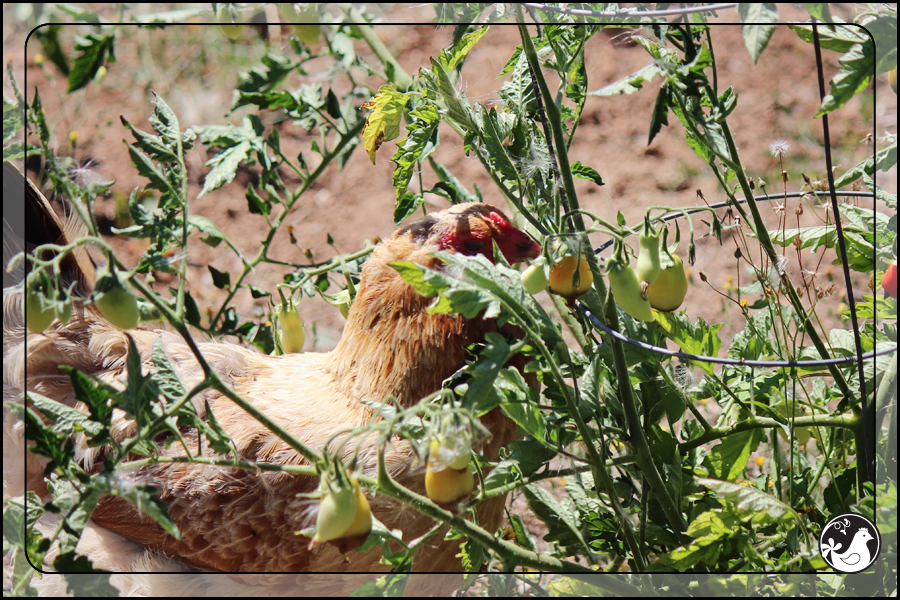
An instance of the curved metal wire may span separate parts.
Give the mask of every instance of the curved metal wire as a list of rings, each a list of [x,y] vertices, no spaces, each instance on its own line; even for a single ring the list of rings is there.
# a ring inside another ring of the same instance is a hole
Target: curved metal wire
[[[740,366],[769,367],[808,367],[856,363],[860,359],[865,360],[897,351],[897,345],[877,351],[870,352],[857,356],[827,359],[792,361],[778,360],[753,360],[704,356],[675,351],[630,338],[604,324],[581,303],[577,301],[577,307],[592,323],[597,328],[620,340],[640,348],[668,356],[701,362]],[[731,202],[724,201],[704,207],[693,208],[666,214],[662,219],[667,221],[690,214],[707,211],[709,207],[715,209],[727,207]],[[764,194],[753,197],[758,201],[767,201],[773,199],[795,198],[807,195],[829,195],[829,190],[810,192],[794,192],[774,195]],[[875,197],[873,192],[856,191],[840,192],[840,195],[850,197]],[[594,250],[598,254],[613,244],[612,239]],[[746,198],[736,199],[736,203],[746,203]]]
[[[541,10],[574,16],[589,16],[609,18],[622,17],[654,17],[675,16],[700,12],[709,12],[737,7],[737,3],[723,3],[671,9],[644,11],[594,11],[586,9],[566,8],[556,7],[538,3],[521,3],[524,7],[537,10]]]
[[[743,204],[747,202],[747,198],[738,198],[735,202],[723,201],[701,207],[688,208],[683,211],[674,211],[663,216],[663,221],[669,221],[680,217],[684,217],[685,213],[690,214],[707,211],[710,208],[715,209],[724,208],[734,203]],[[813,195],[817,196],[830,194],[827,190],[822,191],[780,193],[776,195],[770,194],[762,194],[753,197],[755,201],[764,201],[784,199],[799,198],[808,195]],[[866,191],[847,191],[845,192],[840,192],[839,195],[849,197],[874,197],[874,193]],[[615,240],[610,240],[595,249],[595,254],[598,254],[613,244]]]
[[[756,360],[712,357],[675,351],[630,338],[600,322],[583,304],[577,303],[578,308],[599,329],[620,340],[649,351],[665,355],[694,361],[737,366],[772,367],[805,367],[847,364],[857,362],[857,356],[827,359],[792,361],[776,360]],[[867,359],[891,353],[897,351],[897,345],[888,348],[863,354],[862,359]]]

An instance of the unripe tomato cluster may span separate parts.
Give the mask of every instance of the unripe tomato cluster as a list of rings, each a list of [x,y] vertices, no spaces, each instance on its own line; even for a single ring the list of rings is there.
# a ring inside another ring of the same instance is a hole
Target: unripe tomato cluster
[[[666,312],[676,311],[682,304],[687,294],[688,283],[682,259],[665,248],[660,248],[661,231],[657,232],[646,221],[644,230],[639,239],[640,249],[635,270],[630,266],[627,254],[621,249],[617,250],[616,255],[607,261],[607,272],[610,288],[619,307],[633,318],[649,322],[654,320],[651,308]],[[521,273],[522,284],[529,293],[536,294],[547,288],[568,300],[570,304],[578,297],[587,292],[593,286],[593,275],[585,257],[567,253],[552,266],[548,279],[543,257],[538,259]]]

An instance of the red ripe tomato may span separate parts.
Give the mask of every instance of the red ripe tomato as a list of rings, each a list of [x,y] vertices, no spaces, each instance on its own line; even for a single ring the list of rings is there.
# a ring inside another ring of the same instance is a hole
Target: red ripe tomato
[[[897,297],[897,265],[889,265],[889,266],[881,282],[882,287],[886,293],[896,299]]]

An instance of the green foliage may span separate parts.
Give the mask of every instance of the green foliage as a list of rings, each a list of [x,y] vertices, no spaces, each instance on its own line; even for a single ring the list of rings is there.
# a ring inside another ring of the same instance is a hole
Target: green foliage
[[[374,164],[379,152],[391,154],[395,223],[428,209],[430,193],[457,203],[483,199],[435,156],[448,127],[462,138],[461,150],[482,165],[518,225],[540,240],[548,259],[579,252],[592,266],[595,284],[580,301],[602,325],[640,343],[625,345],[561,302],[556,312],[524,289],[518,272],[496,251],[493,259],[438,252],[434,269],[406,260],[389,264],[417,293],[432,299],[428,313],[495,320],[523,332],[517,338],[492,331],[468,348],[467,364],[438,393],[404,409],[388,398],[369,399],[379,417],[349,435],[406,438],[419,447],[450,418],[481,435],[479,418],[498,408],[520,428],[521,438],[503,449],[497,465],[478,455],[481,490],[450,519],[408,494],[397,499],[447,524],[467,571],[583,571],[627,565],[632,573],[732,572],[703,586],[704,594],[838,593],[842,585],[815,556],[815,535],[827,514],[853,509],[876,517],[888,544],[896,545],[896,511],[872,502],[862,466],[856,365],[773,366],[755,362],[855,357],[857,340],[848,328],[823,328],[816,287],[804,290],[772,264],[782,251],[820,254],[838,247],[832,220],[813,226],[765,226],[754,201],[728,206],[728,218],[704,205],[684,209],[679,217],[693,255],[696,222],[709,224],[711,243],[740,238],[741,266],[751,276],[730,300],[743,328],[728,343],[723,325],[692,316],[690,311],[653,313],[655,321],[639,322],[618,310],[589,246],[594,232],[626,241],[643,223],[609,222],[580,208],[573,178],[604,186],[599,169],[567,157],[588,96],[599,102],[620,94],[655,94],[648,144],[656,140],[672,111],[685,131],[685,142],[722,184],[721,195],[730,200],[753,191],[728,120],[737,112],[741,83],[719,90],[714,48],[717,32],[700,17],[665,21],[627,14],[620,22],[653,62],[620,80],[588,92],[594,58],[584,50],[602,25],[573,26],[583,15],[531,10],[545,19],[539,29],[522,28],[521,46],[509,47],[494,105],[468,99],[461,86],[470,58],[500,29],[459,25],[444,48],[409,77],[386,48],[349,23],[323,24],[318,50],[293,42],[286,56],[270,51],[238,75],[231,111],[242,111],[241,125],[215,124],[185,130],[163,97],[155,96],[148,132],[121,117],[132,138],[125,147],[144,184],[127,198],[132,223],[113,233],[150,240],[133,269],[127,269],[100,235],[89,204],[102,189],[84,189],[72,182],[52,142],[53,127],[36,89],[30,106],[12,80],[16,98],[4,100],[4,161],[39,151],[53,186],[66,197],[83,199],[88,234],[84,240],[133,281],[143,300],[184,337],[195,337],[186,323],[211,336],[231,336],[276,353],[272,322],[238,314],[236,294],[277,301],[275,292],[249,284],[250,272],[266,262],[285,269],[277,295],[321,296],[332,304],[351,305],[371,244],[323,262],[289,262],[269,256],[269,245],[304,195],[331,166],[342,168],[359,144]],[[5,502],[4,536],[14,594],[31,594],[24,557],[41,562],[52,542],[61,547],[54,568],[90,573],[94,567],[73,550],[99,499],[106,494],[126,498],[175,538],[181,534],[153,488],[121,482],[121,470],[160,463],[160,447],[183,446],[187,462],[203,458],[192,453],[184,432],[224,458],[233,444],[201,396],[215,381],[185,382],[158,339],[149,362],[143,363],[131,338],[120,385],[112,385],[65,366],[80,410],[35,393],[6,405],[24,420],[32,453],[47,458],[48,501],[31,494]],[[823,50],[843,54],[829,96],[813,119],[843,107],[896,61],[895,12],[886,9],[865,23],[875,39],[831,15],[828,4],[806,4],[816,20]],[[206,147],[208,168],[198,198],[221,188],[232,190],[242,168],[259,175],[240,193],[264,227],[258,254],[247,255],[208,217],[192,213],[185,153],[196,145]],[[870,277],[895,258],[896,215],[846,203],[840,206],[849,269]],[[54,25],[37,36],[49,60],[68,76],[68,93],[89,86],[101,67],[112,66],[119,29],[102,27],[68,48]],[[393,573],[356,591],[355,595],[402,595],[416,550],[424,543],[377,523],[362,550],[378,547]],[[243,270],[229,272],[207,265],[211,281],[225,299],[211,307],[184,286],[191,234],[234,259]],[[896,302],[875,291],[856,303],[864,351],[896,346]],[[738,4],[744,41],[754,63],[760,62],[779,20],[775,4]],[[888,209],[896,212],[896,196],[874,185],[873,175],[896,166],[896,143],[889,143],[836,179],[837,189],[861,181]],[[510,514],[508,530],[484,531],[469,515],[478,502],[508,492],[524,498],[532,517]],[[491,8],[484,24],[525,12],[520,5],[443,4],[438,12],[473,21]],[[897,378],[886,355],[862,369],[869,403]],[[308,144],[295,158],[285,155],[286,137],[268,117],[275,112],[308,132]],[[552,583],[552,595],[576,595],[611,589],[572,577]],[[73,435],[100,452],[96,472],[86,473],[76,456]],[[31,264],[57,291],[58,259],[36,259]],[[782,573],[824,572],[810,587],[779,579]],[[34,527],[47,512],[61,518],[52,540]],[[112,423],[114,407],[134,425],[115,442]],[[326,76],[291,88],[312,62]],[[211,463],[221,467],[279,469],[222,458]],[[673,208],[654,205],[646,214],[658,226]],[[508,591],[515,580],[504,576],[490,581],[490,592]],[[172,288],[151,287],[153,273],[176,277]],[[897,444],[881,429],[869,428],[879,448]],[[629,574],[624,592],[647,591],[646,582]],[[538,543],[524,524],[540,521],[544,543]],[[381,73],[363,56],[366,44],[385,67]],[[811,26],[791,25],[801,39],[812,42]],[[667,344],[695,360],[656,352]],[[383,480],[371,481],[377,493],[396,493]],[[893,499],[897,486],[889,481],[877,493]],[[352,83],[344,89],[329,83],[338,73]],[[674,579],[657,588],[687,593]],[[708,362],[726,351],[730,364]],[[285,171],[300,179],[299,187],[285,181]],[[777,577],[753,578],[761,570]]]

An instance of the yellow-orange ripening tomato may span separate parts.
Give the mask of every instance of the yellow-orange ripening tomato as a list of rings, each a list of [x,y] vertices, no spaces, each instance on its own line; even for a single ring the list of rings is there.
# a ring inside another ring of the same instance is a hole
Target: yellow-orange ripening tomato
[[[888,74],[889,83],[891,88],[896,95],[897,93],[897,69],[892,69]]]
[[[473,473],[469,465],[468,456],[459,456],[448,464],[444,463],[440,458],[440,443],[433,439],[430,443],[430,449],[425,479],[426,494],[433,501],[440,504],[448,504],[461,499],[471,494],[475,486]],[[462,465],[462,468],[453,468],[454,465]]]
[[[305,335],[304,328],[297,310],[292,307],[282,313],[280,317],[281,331],[281,345],[285,353],[297,353],[301,352],[305,341]]]
[[[685,299],[688,287],[688,283],[682,260],[676,255],[672,255],[674,263],[661,269],[655,282],[648,287],[647,294],[651,307],[661,311],[668,312],[677,310]]]
[[[593,283],[593,276],[587,261],[584,257],[579,258],[574,255],[566,255],[552,268],[549,279],[550,290],[571,301],[588,291]],[[576,274],[576,264],[577,266],[577,277]]]

